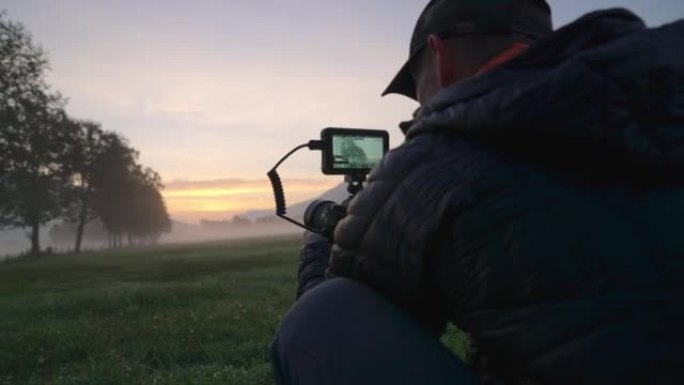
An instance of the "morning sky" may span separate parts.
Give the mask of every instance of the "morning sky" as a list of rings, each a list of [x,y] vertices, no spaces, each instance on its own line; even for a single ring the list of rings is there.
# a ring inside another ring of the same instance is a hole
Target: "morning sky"
[[[165,196],[172,218],[187,221],[227,218],[247,210],[273,208],[272,195],[265,174],[290,148],[317,137],[321,128],[332,126],[389,129],[393,147],[402,142],[396,123],[409,117],[417,104],[401,96],[380,97],[381,92],[407,57],[410,36],[416,18],[428,0],[114,0],[0,0],[0,10],[6,10],[9,18],[23,23],[49,53],[52,70],[47,77],[54,88],[70,99],[66,110],[74,117],[99,121],[105,129],[122,132],[141,153],[141,162],[159,171],[166,184]],[[652,27],[684,17],[684,0],[551,0],[556,28],[591,10],[619,6],[632,9]],[[340,182],[339,178],[321,176],[319,155],[301,152],[281,170],[290,203],[312,197]]]

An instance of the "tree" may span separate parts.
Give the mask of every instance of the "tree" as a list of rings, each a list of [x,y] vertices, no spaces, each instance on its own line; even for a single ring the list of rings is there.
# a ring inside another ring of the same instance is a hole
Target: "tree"
[[[59,162],[63,148],[60,144],[58,130],[60,123],[60,113],[45,105],[31,105],[25,102],[22,109],[27,114],[21,121],[22,129],[18,130],[11,140],[8,140],[3,151],[5,155],[3,205],[1,215],[3,224],[15,227],[27,227],[31,229],[31,254],[40,253],[40,226],[61,216],[63,210],[64,194],[68,190],[69,181]]]
[[[75,223],[75,239],[74,250],[77,254],[81,249],[84,229],[88,223],[97,217],[96,212],[91,205],[95,194],[93,182],[97,169],[96,169],[98,161],[105,151],[105,134],[98,123],[90,121],[67,120],[65,132],[69,132],[65,141],[67,148],[64,159],[65,171],[70,175],[73,184],[67,205],[66,216],[70,223]]]
[[[3,131],[4,136],[0,138],[0,144],[5,144],[3,139],[8,139],[14,131],[21,127],[17,125],[25,115],[21,111],[23,106],[27,101],[31,101],[35,104],[40,104],[45,95],[47,88],[44,79],[44,74],[48,67],[47,57],[41,48],[37,47],[32,41],[32,37],[22,24],[13,22],[7,19],[4,12],[0,12],[0,127]]]
[[[251,221],[247,218],[237,215],[234,215],[231,221],[231,223],[235,226],[239,226],[239,227],[248,225],[252,224],[252,221]]]
[[[70,119],[64,111],[64,100],[59,94],[51,91],[43,78],[48,67],[47,56],[33,43],[30,35],[21,24],[8,20],[4,13],[0,13],[0,226],[31,228],[31,253],[40,253],[40,227],[52,220],[63,217],[76,225],[75,251],[80,252],[85,225],[98,215],[110,234],[110,244],[115,247],[122,246],[122,236],[127,233],[130,244],[134,239],[157,239],[161,233],[170,230],[171,223],[159,190],[163,187],[159,175],[137,163],[139,153],[129,146],[126,139],[115,133],[104,132],[96,122]]]
[[[171,221],[166,208],[165,203],[161,195],[160,190],[162,188],[161,181],[157,173],[150,169],[145,169],[143,172],[135,176],[129,188],[128,217],[127,215],[126,228],[129,241],[129,245],[133,245],[135,238],[142,243],[156,243],[162,233],[171,231]]]
[[[0,194],[7,193],[9,173],[12,163],[9,151],[19,142],[20,131],[23,127],[22,121],[26,114],[21,107],[28,101],[33,101],[35,105],[44,95],[45,86],[42,75],[47,68],[47,61],[43,52],[32,43],[31,37],[22,25],[8,20],[4,12],[0,12],[0,155],[0,182]],[[0,204],[7,201],[2,199]],[[5,198],[3,194],[0,198]]]
[[[138,162],[138,152],[128,146],[126,140],[117,134],[107,133],[103,135],[104,148],[96,163],[94,173],[91,178],[94,191],[94,208],[105,227],[110,233],[110,247],[119,247],[123,246],[123,235],[127,236],[129,245],[133,244],[136,239],[142,241],[156,241],[162,233],[170,231],[171,227],[171,222],[162,197],[159,191],[163,188],[160,176],[149,168],[144,169]]]
[[[128,145],[126,139],[115,133],[106,133],[103,137],[103,151],[96,161],[92,178],[92,183],[94,190],[94,203],[93,207],[103,224],[110,234],[110,247],[122,247],[122,237],[126,228],[127,203],[126,194],[134,172],[137,166],[137,152]]]
[[[63,103],[61,96],[50,91],[44,80],[44,75],[48,68],[47,58],[43,51],[33,44],[31,36],[21,24],[9,21],[2,12],[0,16],[0,152],[2,156],[0,163],[0,225],[31,228],[31,253],[40,253],[40,226],[61,215],[62,192],[67,183],[59,162],[63,148],[59,143],[61,133],[59,129],[64,120]]]

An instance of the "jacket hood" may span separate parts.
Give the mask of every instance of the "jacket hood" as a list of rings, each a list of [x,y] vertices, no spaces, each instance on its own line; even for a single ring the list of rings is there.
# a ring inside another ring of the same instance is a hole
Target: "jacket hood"
[[[647,29],[642,20],[627,10],[615,9],[590,13],[532,46],[523,54],[495,70],[443,89],[422,110],[407,134],[408,139],[426,132],[437,132],[463,136],[491,143],[502,149],[522,153],[567,158],[594,157],[619,163],[624,169],[625,161],[645,171],[684,169],[684,24],[680,21],[654,29]]]

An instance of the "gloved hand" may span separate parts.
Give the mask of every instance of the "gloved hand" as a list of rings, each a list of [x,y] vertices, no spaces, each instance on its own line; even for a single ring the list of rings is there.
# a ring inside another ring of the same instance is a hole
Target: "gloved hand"
[[[325,273],[328,267],[330,254],[332,245],[328,239],[322,235],[307,231],[305,234],[305,244],[300,252],[298,270],[298,277],[297,298],[299,298],[306,292],[325,280]]]

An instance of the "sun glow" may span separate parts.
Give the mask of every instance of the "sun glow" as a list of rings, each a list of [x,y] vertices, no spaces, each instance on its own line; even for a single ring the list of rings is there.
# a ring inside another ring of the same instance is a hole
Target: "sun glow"
[[[268,181],[219,180],[217,181],[178,181],[169,183],[162,193],[171,216],[175,219],[183,221],[194,222],[204,219],[229,219],[233,216],[241,214],[251,210],[265,210],[274,208],[273,193]],[[286,182],[288,202],[294,203],[315,197],[334,186],[334,182],[323,180],[294,180]]]
[[[258,194],[264,193],[268,191],[266,188],[217,188],[215,189],[183,190],[168,191],[163,195],[167,198],[176,198],[180,199],[187,198],[212,198],[233,196],[237,195]]]

